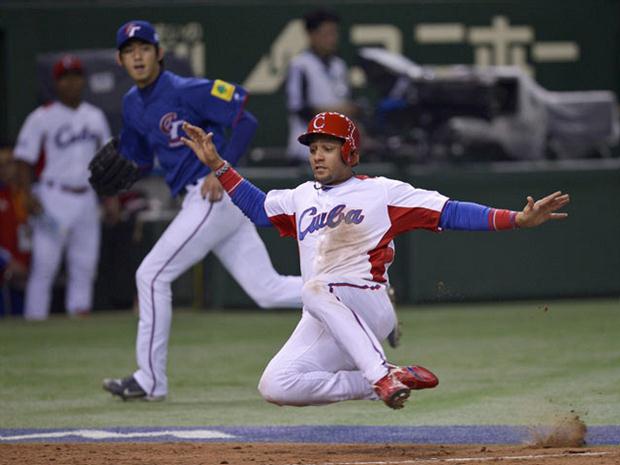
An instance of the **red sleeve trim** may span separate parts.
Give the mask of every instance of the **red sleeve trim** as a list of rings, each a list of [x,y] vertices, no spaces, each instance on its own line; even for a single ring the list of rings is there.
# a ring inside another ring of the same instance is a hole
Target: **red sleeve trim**
[[[217,176],[221,184],[228,194],[231,194],[234,190],[244,179],[235,169],[228,165],[228,169],[218,176]]]
[[[281,237],[291,237],[296,238],[297,234],[296,229],[296,218],[295,214],[291,215],[283,214],[270,216],[269,219],[273,225],[277,228],[279,232]]]
[[[489,230],[501,230],[514,229],[517,227],[516,222],[516,218],[517,212],[508,210],[500,209],[491,209],[488,216],[489,226]]]
[[[409,231],[416,229],[425,229],[433,231],[438,231],[441,212],[421,207],[399,207],[390,205],[388,208],[388,214],[392,225],[390,230],[394,231],[394,236]]]

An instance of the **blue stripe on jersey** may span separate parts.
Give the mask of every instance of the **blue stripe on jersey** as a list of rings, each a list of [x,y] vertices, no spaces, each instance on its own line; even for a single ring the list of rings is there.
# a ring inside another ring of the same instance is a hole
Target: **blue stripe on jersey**
[[[474,203],[449,200],[445,205],[441,214],[439,225],[442,229],[453,230],[486,231],[490,229],[488,217],[491,208]]]

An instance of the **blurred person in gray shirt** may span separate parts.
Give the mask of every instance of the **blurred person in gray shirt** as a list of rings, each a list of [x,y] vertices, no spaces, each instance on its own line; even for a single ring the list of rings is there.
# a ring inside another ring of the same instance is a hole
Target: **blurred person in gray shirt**
[[[309,120],[318,112],[330,111],[343,113],[355,118],[357,108],[350,100],[351,96],[347,66],[343,59],[336,55],[339,41],[339,30],[340,18],[333,12],[321,9],[310,12],[304,15],[305,26],[309,40],[309,48],[291,60],[287,74],[286,91],[289,128],[287,155],[292,161],[307,160],[307,148],[297,141],[298,135],[304,132]]]

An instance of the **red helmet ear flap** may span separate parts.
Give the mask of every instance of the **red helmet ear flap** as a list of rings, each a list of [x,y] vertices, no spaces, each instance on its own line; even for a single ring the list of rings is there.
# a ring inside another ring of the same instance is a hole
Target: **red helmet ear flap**
[[[349,139],[344,139],[343,142],[344,142],[341,148],[341,154],[343,162],[347,165],[350,165],[351,151],[351,143]]]
[[[360,140],[360,135],[359,131],[356,125],[350,120],[349,132],[347,136],[344,140],[344,143],[341,150],[342,158],[345,164],[352,166],[357,165],[357,162],[353,164],[351,159],[352,155],[355,150],[359,150]]]

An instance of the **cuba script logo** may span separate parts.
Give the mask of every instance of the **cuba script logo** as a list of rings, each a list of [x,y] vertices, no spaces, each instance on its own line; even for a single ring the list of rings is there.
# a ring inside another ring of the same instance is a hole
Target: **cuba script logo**
[[[184,121],[177,118],[177,114],[174,112],[171,112],[164,114],[160,120],[159,125],[161,131],[168,136],[169,140],[169,147],[177,147],[183,145],[180,134],[180,128]]]
[[[59,148],[66,148],[73,144],[85,142],[91,142],[95,144],[95,146],[99,146],[101,141],[99,136],[96,132],[91,132],[87,126],[84,127],[80,130],[76,130],[71,125],[65,124],[60,126],[54,135],[54,143]]]
[[[328,212],[317,213],[316,207],[311,207],[302,212],[299,222],[299,240],[302,241],[308,233],[310,234],[326,227],[335,228],[342,223],[349,224],[359,224],[365,219],[361,209],[353,209],[345,211],[346,205],[342,204],[336,206]]]

